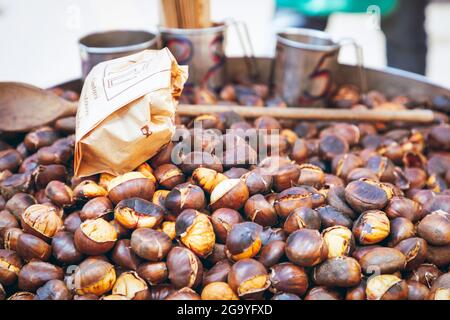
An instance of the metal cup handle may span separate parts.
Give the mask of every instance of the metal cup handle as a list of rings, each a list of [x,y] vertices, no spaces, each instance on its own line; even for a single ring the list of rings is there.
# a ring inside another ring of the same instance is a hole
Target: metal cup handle
[[[362,48],[354,39],[350,38],[343,38],[338,41],[338,42],[341,47],[344,46],[352,46],[354,49],[357,61],[357,66],[359,71],[360,84],[360,88],[363,95],[367,93],[367,79],[363,61],[363,50]]]
[[[247,25],[244,21],[240,21],[233,19],[227,19],[226,24],[228,26],[233,26],[235,30],[239,40],[244,56],[247,68],[251,78],[254,80],[260,80],[260,74],[259,69],[255,55],[253,46],[248,29]]]

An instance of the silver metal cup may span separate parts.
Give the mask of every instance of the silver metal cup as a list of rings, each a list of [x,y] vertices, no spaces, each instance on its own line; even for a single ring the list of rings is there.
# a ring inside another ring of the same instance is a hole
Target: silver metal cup
[[[296,28],[289,28],[277,34],[277,41],[276,54],[273,68],[272,83],[274,89],[277,94],[284,99],[288,106],[297,107],[324,107],[326,100],[332,92],[334,85],[334,77],[338,69],[338,55],[341,47],[348,44],[354,46],[358,57],[358,64],[362,64],[362,56],[360,53],[360,47],[351,39],[343,39],[339,41],[333,40],[329,34],[316,30]]]
[[[163,47],[167,47],[175,57],[180,65],[189,65],[189,78],[184,87],[188,89],[195,85],[206,86],[211,89],[217,89],[225,84],[226,76],[226,67],[225,44],[228,24],[221,24],[209,28],[193,29],[184,29],[159,27],[159,31],[161,36],[161,42]]]
[[[87,35],[79,40],[79,45],[82,67],[82,80],[84,80],[92,68],[97,64],[101,62],[125,56],[147,49],[157,49],[158,45],[158,37],[156,34],[145,31],[109,31],[107,32],[95,33]]]

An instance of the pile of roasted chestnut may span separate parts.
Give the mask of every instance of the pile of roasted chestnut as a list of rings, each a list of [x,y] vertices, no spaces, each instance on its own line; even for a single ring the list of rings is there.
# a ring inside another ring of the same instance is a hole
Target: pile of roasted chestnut
[[[347,299],[351,300],[450,299],[450,126],[445,123],[424,127],[401,124],[297,122],[275,119],[267,116],[247,121],[233,113],[177,119],[178,139],[168,144],[154,157],[131,172],[116,177],[106,174],[82,178],[72,177],[75,118],[60,119],[53,126],[40,128],[21,136],[3,136],[0,144],[0,300],[65,299],[141,300],[214,299],[224,300],[253,299],[293,300]],[[356,107],[384,105],[388,108],[401,108],[410,102],[407,97],[395,97],[389,100],[379,93],[372,92],[362,101],[343,89],[334,101]],[[253,132],[259,136],[256,149],[240,132]],[[216,153],[217,144],[228,142],[220,153]],[[76,95],[60,92],[70,99],[77,99]]]

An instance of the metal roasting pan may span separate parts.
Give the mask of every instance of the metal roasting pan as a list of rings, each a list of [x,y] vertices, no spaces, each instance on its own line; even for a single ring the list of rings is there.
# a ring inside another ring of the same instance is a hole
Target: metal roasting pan
[[[368,88],[370,90],[378,90],[384,93],[388,96],[401,95],[406,95],[410,96],[414,99],[420,99],[426,97],[433,97],[437,95],[445,95],[450,96],[450,88],[445,88],[434,83],[425,77],[420,75],[393,68],[376,69],[368,68],[364,68],[366,73]],[[342,64],[340,63],[336,81],[337,84],[353,84],[358,85],[359,81],[357,66]],[[234,79],[247,70],[247,64],[245,58],[237,57],[232,57],[227,59],[227,75],[230,80]],[[273,60],[272,58],[261,58],[256,59],[257,64],[260,72],[260,82],[269,83]],[[64,89],[80,92],[82,84],[80,78],[54,86]]]

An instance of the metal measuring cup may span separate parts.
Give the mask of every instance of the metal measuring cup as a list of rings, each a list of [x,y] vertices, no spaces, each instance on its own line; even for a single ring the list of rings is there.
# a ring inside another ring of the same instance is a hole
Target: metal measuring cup
[[[360,72],[359,73],[362,91],[365,91],[365,76],[362,67],[362,49],[351,39],[347,38],[336,41],[328,34],[324,32],[310,29],[296,28],[289,28],[277,33],[277,39],[276,54],[272,71],[272,85],[275,93],[284,99],[288,106],[297,107],[325,107],[327,98],[331,96],[334,86],[334,79],[339,66],[338,61],[338,55],[341,47],[345,45],[350,45],[354,47],[356,52]]]
[[[122,31],[112,31],[89,34],[83,37],[79,40],[79,45],[82,67],[82,80],[84,80],[91,69],[96,65],[101,62],[129,55],[147,49],[157,49],[158,45],[158,36],[153,33],[145,31]]]
[[[238,21],[230,20],[221,24],[216,24],[209,28],[187,29],[159,27],[162,46],[168,48],[175,57],[180,65],[189,65],[189,77],[184,89],[189,90],[196,86],[206,87],[212,90],[217,90],[224,86],[227,80],[226,73],[226,57],[225,52],[227,33],[231,26],[235,27],[239,37],[239,40],[244,51],[244,56],[249,59],[248,66],[250,74],[253,75],[258,72],[252,46],[245,23]],[[240,30],[242,27],[244,31]]]

